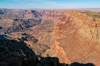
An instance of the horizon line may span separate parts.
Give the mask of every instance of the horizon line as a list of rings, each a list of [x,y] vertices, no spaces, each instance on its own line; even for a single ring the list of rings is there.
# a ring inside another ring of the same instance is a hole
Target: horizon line
[[[62,10],[75,9],[100,9],[100,8],[4,8],[0,7],[0,9],[12,9],[25,10]]]

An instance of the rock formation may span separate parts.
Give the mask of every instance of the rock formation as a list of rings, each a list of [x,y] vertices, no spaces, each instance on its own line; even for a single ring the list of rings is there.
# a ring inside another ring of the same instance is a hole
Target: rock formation
[[[32,51],[34,51],[37,56],[46,57],[55,57],[59,58],[60,63],[71,63],[75,62],[86,63],[92,63],[96,65],[97,66],[99,66],[100,62],[100,58],[99,60],[100,54],[99,56],[100,52],[100,32],[99,28],[100,26],[100,22],[99,18],[94,17],[87,14],[89,12],[84,12],[84,13],[80,11],[74,10],[63,10],[59,11],[55,10],[22,10],[4,9],[0,9],[0,34],[2,35],[6,35],[10,36],[10,39],[17,40],[17,41],[21,40],[25,42],[30,49],[31,47]]]

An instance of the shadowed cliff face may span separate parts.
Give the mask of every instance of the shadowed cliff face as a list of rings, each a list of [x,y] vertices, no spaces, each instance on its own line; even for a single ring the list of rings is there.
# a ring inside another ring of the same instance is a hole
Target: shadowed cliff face
[[[25,44],[37,55],[43,57],[41,58],[54,57],[58,58],[60,63],[66,63],[70,64],[74,62],[85,63],[83,64],[89,63],[93,63],[97,66],[99,66],[100,61],[99,60],[100,55],[100,50],[99,46],[100,42],[100,37],[99,32],[100,34],[99,26],[100,28],[100,22],[99,18],[97,18],[93,16],[87,14],[87,12],[74,11],[68,10],[63,11],[49,10],[22,10],[4,9],[0,9],[0,34],[7,35],[12,39],[17,41],[21,40],[22,42],[24,39]]]
[[[22,39],[17,40],[13,40],[6,35],[0,35],[0,66],[70,66],[68,65],[73,66],[96,66],[94,64],[90,63],[84,64],[75,62],[75,63],[70,64],[66,64],[60,63],[58,58],[56,57],[45,57],[39,56],[34,53],[34,51],[32,51],[32,49],[28,47],[26,43],[24,41],[27,39],[23,39],[23,36]]]

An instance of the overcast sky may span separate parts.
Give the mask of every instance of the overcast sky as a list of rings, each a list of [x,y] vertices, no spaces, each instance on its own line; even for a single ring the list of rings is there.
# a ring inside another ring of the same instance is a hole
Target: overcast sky
[[[100,8],[100,0],[0,0],[0,8],[12,8],[17,9],[15,8],[22,9],[26,9],[29,8],[27,9],[40,8],[55,9],[60,9],[75,8]]]

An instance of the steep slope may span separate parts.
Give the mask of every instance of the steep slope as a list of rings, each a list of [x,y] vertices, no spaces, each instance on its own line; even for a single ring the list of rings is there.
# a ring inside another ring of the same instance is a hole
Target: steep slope
[[[61,47],[60,50],[62,50],[62,55],[60,55],[61,56],[60,59],[63,56],[64,57],[63,62],[65,58],[66,59],[70,61],[65,61],[66,63],[73,62],[81,62],[86,63],[91,62],[97,64],[95,65],[99,65],[100,61],[99,63],[99,56],[100,58],[99,54],[100,50],[99,49],[100,39],[99,34],[100,30],[99,29],[100,21],[96,21],[91,15],[91,17],[85,14],[78,11],[67,11],[63,13],[46,12],[48,13],[44,16],[45,19],[49,19],[54,21],[54,28],[52,36],[53,36],[53,45],[51,46],[53,46],[56,45],[55,48],[57,49],[56,47],[57,46]],[[52,47],[51,47],[51,49],[47,50],[46,54],[51,56],[57,54],[56,53],[57,51],[55,52],[55,54],[53,53],[52,52],[55,51],[55,49],[53,49],[53,51],[52,50]],[[60,52],[61,51],[57,50],[59,51],[58,58],[59,56]],[[62,48],[63,48],[63,50],[61,49]],[[56,16],[58,17],[55,17]]]
[[[99,54],[100,52],[99,45],[100,47],[99,43],[100,44],[99,30],[100,32],[99,28],[100,22],[93,21],[93,18],[79,12],[75,11],[71,11],[66,13],[66,17],[68,17],[67,21],[64,23],[59,22],[59,23],[56,24],[57,30],[56,28],[57,33],[56,31],[56,37],[57,35],[56,42],[57,40],[62,48],[63,46],[64,52],[65,50],[66,56],[67,58],[71,60],[69,61],[76,62],[74,61],[78,62],[82,62],[85,63],[89,62],[96,63],[94,64],[99,65],[100,61],[99,63],[99,56],[100,58]]]

